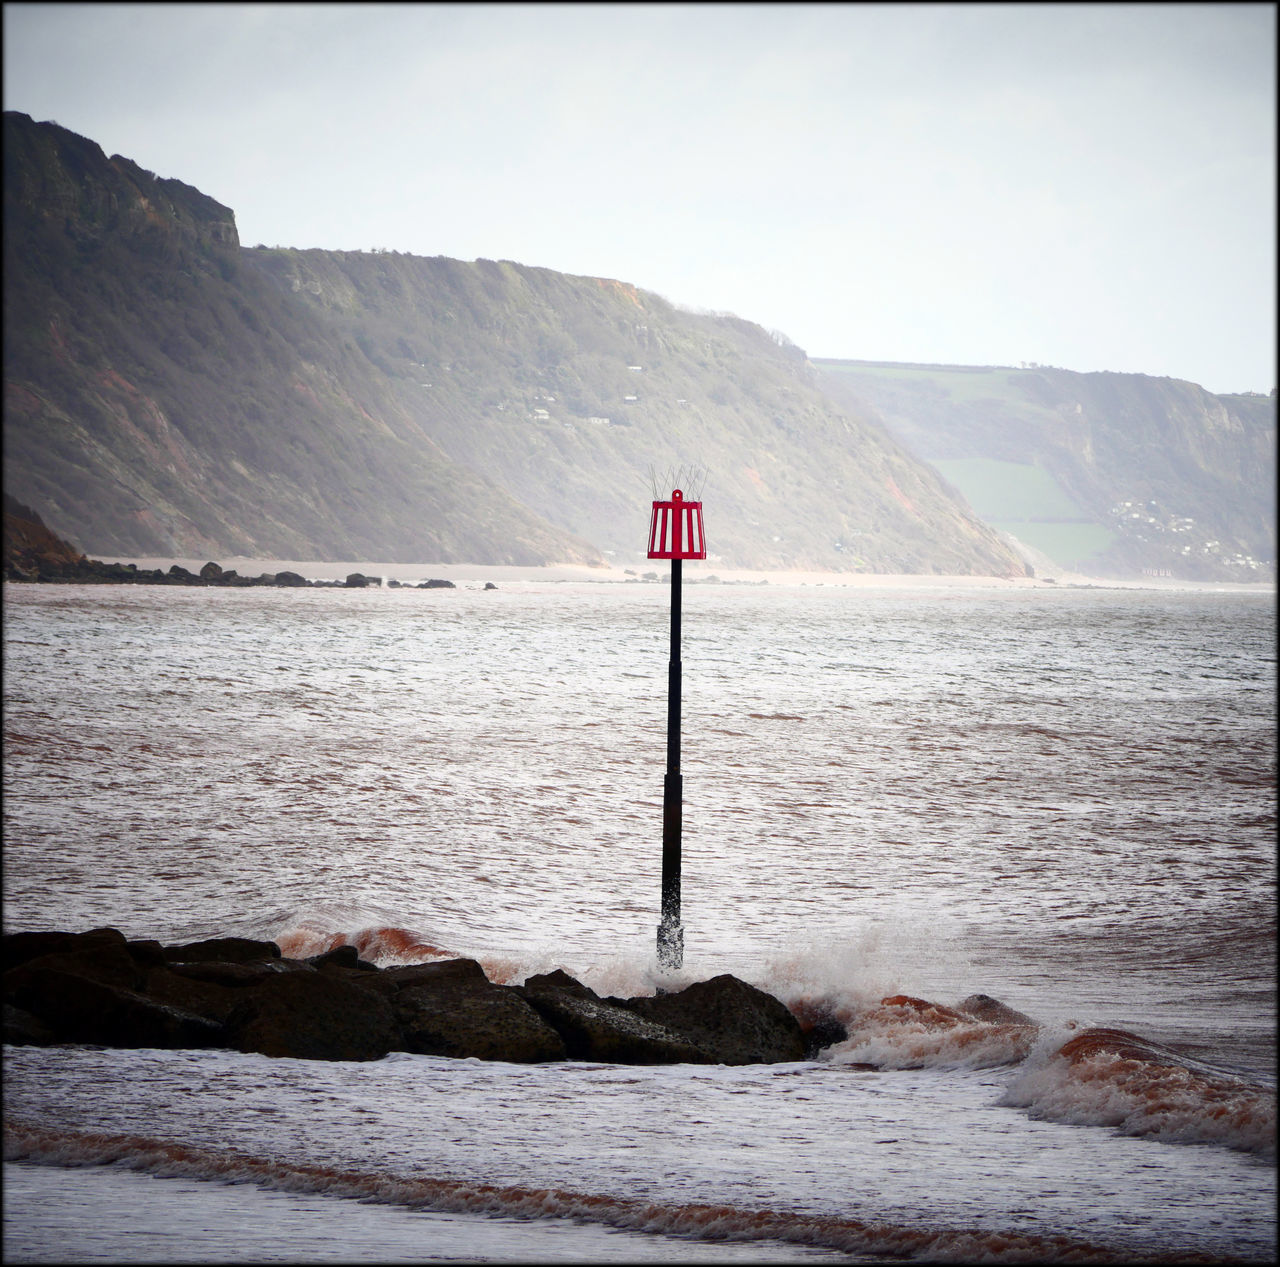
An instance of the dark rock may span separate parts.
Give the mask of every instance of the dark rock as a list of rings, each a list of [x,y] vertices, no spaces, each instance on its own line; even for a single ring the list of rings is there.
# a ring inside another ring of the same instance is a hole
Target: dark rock
[[[234,985],[189,975],[187,969],[203,966],[181,964],[168,967],[154,968],[147,973],[143,992],[157,1002],[221,1023],[225,1022],[236,1005],[243,998],[241,990],[245,984],[255,984],[262,979],[256,976],[252,983],[241,982]],[[206,966],[224,970],[237,969],[240,965],[212,964]]]
[[[218,581],[223,579],[223,570],[216,562],[210,561],[205,564],[201,569],[199,574],[200,578],[206,581]]]
[[[229,1016],[226,1025],[231,1044],[236,1050],[273,1056],[306,1059],[365,1061],[379,1059],[404,1045],[390,1003],[373,991],[360,988],[331,974],[312,971],[278,973],[248,991]]]
[[[699,1045],[684,1036],[629,1009],[606,1003],[586,987],[560,972],[530,978],[518,991],[547,1022],[559,1033],[571,1059],[642,1065],[677,1063],[713,1063],[713,1058]]]
[[[178,961],[167,964],[169,972],[191,980],[202,981],[234,989],[258,985],[278,975],[289,973],[313,973],[317,970],[306,962],[283,959],[250,960],[242,962],[212,960],[208,961]]]
[[[393,982],[397,991],[392,1003],[404,1038],[405,1049],[416,1053],[508,1061],[515,1063],[535,1063],[566,1059],[567,1053],[562,1039],[514,989],[490,983],[479,962],[465,957],[390,968],[379,973],[376,979]]]
[[[496,590],[498,587],[492,582],[486,582],[483,589],[487,591],[492,590]]]
[[[3,1040],[4,1044],[45,1046],[57,1043],[57,1037],[52,1028],[32,1014],[6,1002],[3,1006]]]
[[[810,1060],[814,1059],[826,1048],[847,1040],[849,1036],[847,1027],[834,1016],[826,1015],[815,1020],[811,1026],[803,1030],[805,1042],[805,1059]]]
[[[168,570],[168,577],[176,583],[189,584],[196,582],[199,578],[197,577],[187,569],[175,563]]]
[[[163,947],[159,941],[153,940],[134,940],[126,942],[126,948],[132,959],[143,969],[162,966],[167,962]]]
[[[163,948],[168,962],[197,961],[246,962],[281,957],[280,947],[273,942],[237,937],[223,937]]]
[[[603,1001],[597,993],[561,969],[556,969],[549,973],[532,975],[524,983],[524,988],[538,993],[559,992],[599,1002]]]
[[[1033,1019],[986,994],[976,994],[970,996],[959,1004],[957,1010],[984,1022],[1006,1024],[1033,1025],[1038,1024]]]
[[[4,974],[3,983],[5,997],[17,1002],[15,995],[40,973],[50,971],[63,975],[85,979],[128,990],[138,989],[144,982],[144,970],[129,952],[124,936],[112,930],[72,936],[57,951],[28,960]]]
[[[429,579],[417,586],[417,588],[427,589],[444,588],[456,588],[455,583],[445,579]]]
[[[710,980],[694,984],[678,992],[630,1000],[627,1005],[643,1017],[664,1025],[705,1050],[714,1062],[730,1065],[804,1060],[807,1042],[797,1019],[777,998],[726,973]]]
[[[369,586],[372,582],[372,578],[357,572],[347,575],[345,583],[348,588],[363,588]]]
[[[58,931],[28,931],[4,935],[0,942],[0,968],[5,972],[26,962],[61,949],[76,935],[68,932]]]
[[[455,958],[446,960],[400,966],[384,969],[382,974],[395,982],[402,989],[418,985],[425,985],[437,988],[458,988],[466,986],[481,986],[491,984],[481,965],[476,960],[467,958]]]
[[[400,990],[392,1001],[406,1050],[416,1053],[521,1063],[540,1063],[567,1059],[568,1053],[563,1039],[515,989],[486,982],[482,985],[468,984],[444,988],[421,984]]]
[[[345,944],[302,961],[318,969],[337,967],[356,969],[367,972],[379,972],[377,966],[361,959],[355,945]]]
[[[139,992],[42,965],[60,956],[50,956],[15,971],[26,974],[14,988],[10,1000],[14,1006],[37,1017],[51,1029],[59,1042],[94,1044],[123,1048],[205,1048],[226,1046],[222,1027],[209,1019],[149,998]]]
[[[293,587],[305,587],[307,583],[306,579],[298,573],[286,570],[275,574],[273,584],[278,586]]]

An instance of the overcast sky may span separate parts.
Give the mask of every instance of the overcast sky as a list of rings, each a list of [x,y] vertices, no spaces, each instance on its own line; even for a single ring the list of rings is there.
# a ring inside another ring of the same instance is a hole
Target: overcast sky
[[[786,335],[814,356],[1111,370],[1188,378],[1215,392],[1268,391],[1276,384],[1276,8],[1273,4],[1007,5],[5,4],[3,107],[57,122],[154,172],[193,185],[234,209],[242,243],[500,259],[631,282],[689,308],[731,312]]]

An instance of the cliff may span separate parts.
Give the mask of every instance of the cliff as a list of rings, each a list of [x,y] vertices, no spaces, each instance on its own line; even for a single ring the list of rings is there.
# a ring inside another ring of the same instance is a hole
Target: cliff
[[[493,261],[240,247],[231,210],[179,181],[161,180],[60,127],[5,113],[5,489],[91,555],[228,556],[496,563],[639,561],[648,535],[649,468],[695,462],[709,469],[704,494],[711,565],[983,574],[1022,572],[1021,559],[926,465],[909,455],[868,412],[832,401],[802,351],[745,320],[688,313],[630,284]]]
[[[1274,580],[1276,555],[1276,396],[1213,395],[1191,382],[1136,374],[1080,373],[1049,367],[960,367],[829,360],[818,363],[822,385],[850,407],[873,411],[905,446],[959,489],[986,522],[1051,557],[1057,566],[1118,577],[1151,574],[1198,580]]]

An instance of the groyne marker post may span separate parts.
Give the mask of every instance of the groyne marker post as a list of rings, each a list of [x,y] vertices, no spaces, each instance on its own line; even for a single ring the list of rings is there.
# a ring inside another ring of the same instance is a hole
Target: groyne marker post
[[[661,967],[680,968],[683,960],[683,928],[681,922],[682,781],[680,769],[681,683],[682,666],[680,657],[682,560],[706,558],[701,501],[685,501],[682,490],[675,488],[669,501],[653,500],[648,558],[671,560],[671,612],[668,681],[667,763],[664,782],[662,854],[661,917],[657,933],[658,961]]]

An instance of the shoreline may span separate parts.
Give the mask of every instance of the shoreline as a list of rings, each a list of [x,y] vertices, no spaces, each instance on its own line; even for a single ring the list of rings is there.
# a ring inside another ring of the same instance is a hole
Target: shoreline
[[[1084,588],[1178,592],[1217,592],[1274,595],[1277,589],[1272,582],[1196,581],[1167,578],[1108,578],[1063,571],[1050,576],[1006,577],[991,575],[880,574],[796,570],[776,571],[730,568],[687,561],[683,575],[684,584],[716,584],[791,587],[796,586],[873,589],[1001,590],[1008,591]],[[592,567],[580,564],[532,566],[445,563],[395,563],[358,561],[283,560],[236,556],[214,561],[245,576],[291,571],[315,581],[343,581],[351,572],[412,585],[430,579],[449,580],[457,586],[513,583],[663,584],[670,571],[665,561],[642,560],[631,566]],[[210,559],[191,557],[155,556],[112,559],[145,570],[167,570],[175,564],[197,574]],[[643,581],[645,573],[658,573],[658,581]]]

